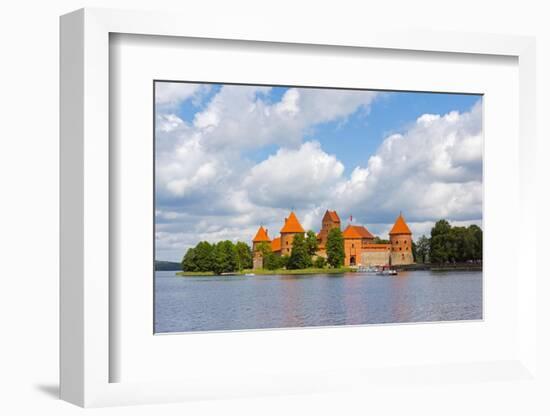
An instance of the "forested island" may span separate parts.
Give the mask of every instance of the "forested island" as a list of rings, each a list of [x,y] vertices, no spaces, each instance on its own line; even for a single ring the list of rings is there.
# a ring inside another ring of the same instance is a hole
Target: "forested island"
[[[294,239],[290,255],[279,255],[271,251],[270,244],[260,244],[259,249],[262,254],[263,268],[252,271],[253,259],[252,249],[247,243],[240,241],[234,243],[228,240],[213,244],[203,240],[187,250],[181,262],[179,275],[185,276],[235,274],[299,274],[340,273],[357,270],[352,267],[344,267],[344,240],[340,229],[332,229],[329,233],[326,247],[327,257],[316,256],[318,242],[315,232],[310,230],[303,235],[297,234]],[[436,222],[429,236],[422,235],[417,241],[412,243],[412,251],[415,264],[406,268],[412,270],[419,268],[441,270],[462,268],[469,269],[480,269],[483,255],[483,232],[479,226],[471,225],[467,227],[453,226],[445,219]],[[376,243],[387,243],[387,241],[376,237]]]

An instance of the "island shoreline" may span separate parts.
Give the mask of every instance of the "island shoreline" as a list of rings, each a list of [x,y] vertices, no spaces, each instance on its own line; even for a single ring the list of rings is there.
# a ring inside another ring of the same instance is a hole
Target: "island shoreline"
[[[359,269],[350,267],[342,267],[338,268],[323,268],[293,269],[295,270],[283,269],[270,270],[264,269],[247,269],[235,272],[218,275],[213,272],[186,272],[182,271],[176,272],[176,275],[182,277],[212,277],[227,276],[266,275],[300,275],[331,274],[357,273]],[[423,264],[403,265],[394,267],[398,272],[415,271],[424,271],[428,270],[434,272],[465,271],[463,272],[483,271],[482,264],[443,264],[439,265]]]

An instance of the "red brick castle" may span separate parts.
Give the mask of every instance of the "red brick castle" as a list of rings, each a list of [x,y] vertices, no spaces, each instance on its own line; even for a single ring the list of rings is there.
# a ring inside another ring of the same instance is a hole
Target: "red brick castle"
[[[366,227],[359,225],[348,225],[343,232],[345,258],[344,262],[345,266],[369,266],[402,265],[414,263],[412,252],[412,233],[400,213],[389,233],[389,244],[382,244],[374,243],[375,238]],[[305,231],[293,211],[286,219],[280,231],[280,236],[273,239],[268,236],[268,231],[261,225],[253,239],[254,269],[262,267],[262,255],[258,248],[261,243],[270,244],[272,251],[279,255],[290,255],[292,248],[293,239],[296,234],[305,234]],[[326,257],[326,245],[329,231],[333,228],[341,229],[341,221],[336,211],[327,210],[322,219],[321,228],[317,236],[319,247],[316,256]]]

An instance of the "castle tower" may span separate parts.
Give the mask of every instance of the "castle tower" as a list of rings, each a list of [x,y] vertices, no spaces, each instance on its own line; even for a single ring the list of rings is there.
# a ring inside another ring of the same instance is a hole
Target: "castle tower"
[[[284,225],[280,231],[281,235],[281,255],[290,255],[292,247],[292,243],[295,235],[298,234],[304,234],[305,232],[293,211],[292,211],[287,219],[286,217]]]
[[[414,262],[412,251],[412,234],[402,215],[400,214],[389,233],[391,246],[391,265],[402,265],[413,264]]]
[[[253,269],[259,269],[263,267],[263,256],[259,248],[260,244],[263,243],[270,245],[271,241],[268,235],[267,230],[260,226],[256,235],[252,240],[253,262]]]
[[[374,237],[364,226],[352,225],[348,225],[342,234],[344,241],[344,251],[345,255],[344,264],[346,266],[356,266],[361,264],[362,258],[363,248],[374,241]]]
[[[331,211],[327,210],[324,215],[322,221],[322,226],[320,231],[318,235],[319,247],[320,250],[324,250],[326,248],[326,244],[328,239],[328,234],[332,228],[336,228],[340,229],[341,225],[340,219],[336,211]]]

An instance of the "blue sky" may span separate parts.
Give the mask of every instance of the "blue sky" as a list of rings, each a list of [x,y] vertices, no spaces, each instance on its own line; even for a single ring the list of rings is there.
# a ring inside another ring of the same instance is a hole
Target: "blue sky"
[[[175,83],[156,83],[156,222],[158,259],[179,260],[186,249],[202,239],[214,242],[223,239],[248,241],[260,223],[271,228],[275,236],[280,223],[293,207],[306,227],[317,230],[324,209],[337,209],[343,219],[352,216],[374,233],[384,236],[396,215],[403,212],[416,237],[428,231],[437,219],[444,217],[457,224],[474,223],[481,225],[482,153],[481,105],[482,97],[478,95],[347,90]]]
[[[360,109],[344,119],[327,122],[314,126],[314,132],[307,135],[317,140],[326,151],[338,155],[348,169],[361,163],[365,157],[375,152],[384,138],[394,133],[400,133],[424,113],[444,114],[454,111],[463,112],[469,110],[482,96],[471,94],[456,94],[413,92],[381,92],[380,97],[375,104],[370,107],[368,115],[364,109]],[[217,84],[211,84],[209,90],[200,102],[195,102],[187,100],[180,104],[176,114],[188,123],[192,123],[196,113],[204,109],[209,100],[217,94],[223,85]],[[266,158],[278,149],[277,143],[247,152],[247,157],[258,162]],[[267,99],[274,104],[279,101],[289,87],[273,87]]]

